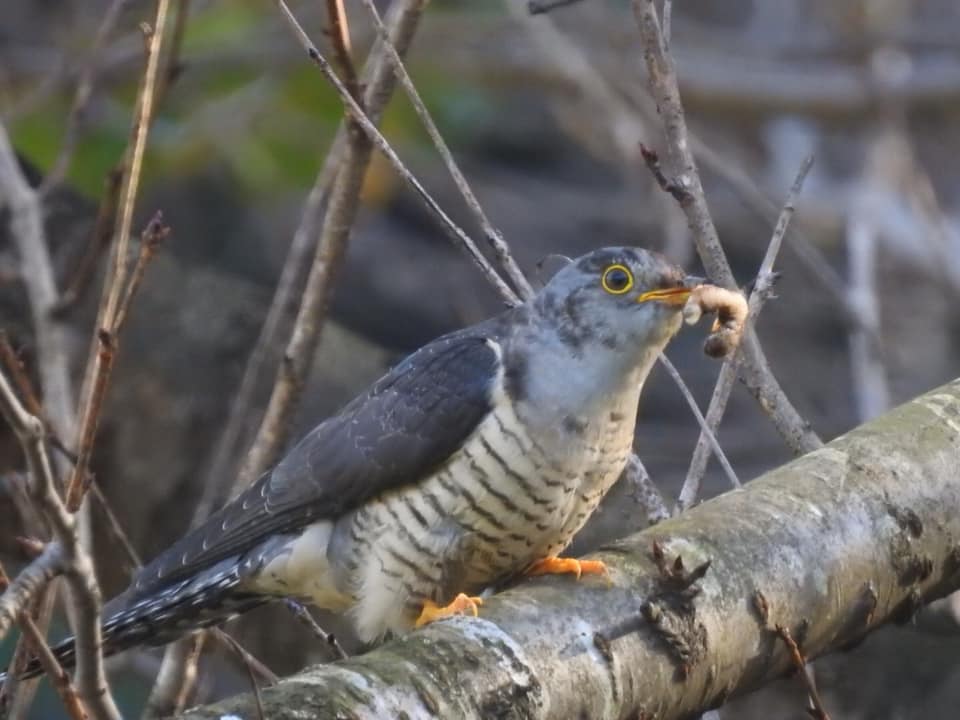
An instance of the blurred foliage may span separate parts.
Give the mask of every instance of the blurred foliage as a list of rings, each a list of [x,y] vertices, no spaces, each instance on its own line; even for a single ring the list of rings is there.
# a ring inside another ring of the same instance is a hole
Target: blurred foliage
[[[146,158],[145,184],[158,177],[171,178],[196,172],[215,160],[231,168],[240,188],[254,198],[310,186],[343,114],[335,93],[289,41],[271,8],[245,3],[216,3],[197,8],[192,7],[179,61],[183,69],[157,109]],[[141,66],[133,62],[100,83],[82,125],[82,135],[67,178],[78,190],[94,199],[101,195],[106,174],[120,159],[130,131]],[[494,112],[495,104],[482,88],[452,76],[441,63],[423,62],[413,68],[422,97],[440,125],[453,130],[447,137],[452,143]],[[13,119],[10,127],[16,146],[43,170],[49,168],[56,159],[65,132],[73,88],[68,85],[67,92],[54,93],[31,110]],[[392,102],[383,120],[383,131],[396,143],[426,150],[428,143],[410,103],[403,97]],[[360,64],[369,46],[356,41],[355,56]],[[454,3],[438,3],[438,10],[464,11]],[[311,27],[316,43],[324,38],[322,32]],[[479,9],[482,14],[496,10],[492,6]]]

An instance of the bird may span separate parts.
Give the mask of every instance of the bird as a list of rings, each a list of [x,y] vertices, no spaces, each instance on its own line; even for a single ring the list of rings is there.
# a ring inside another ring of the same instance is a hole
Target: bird
[[[487,320],[436,339],[406,357],[341,410],[312,429],[251,486],[143,567],[126,590],[104,608],[103,647],[107,655],[140,645],[163,645],[190,631],[215,625],[273,599],[289,598],[348,615],[361,642],[372,643],[454,614],[478,614],[479,593],[527,574],[603,574],[604,563],[560,556],[620,475],[632,451],[639,396],[655,360],[682,325],[682,310],[696,281],[661,255],[636,246],[597,249],[564,265],[532,298]],[[74,642],[69,638],[53,649],[64,666],[74,665]],[[36,660],[25,671],[26,678],[43,672]]]

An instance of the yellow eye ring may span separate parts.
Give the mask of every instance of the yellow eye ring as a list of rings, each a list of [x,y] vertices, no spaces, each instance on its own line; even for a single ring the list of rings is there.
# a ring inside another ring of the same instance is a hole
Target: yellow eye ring
[[[601,280],[602,286],[605,291],[614,295],[621,295],[630,291],[634,284],[634,280],[633,275],[627,267],[621,264],[614,264],[606,268],[603,273]]]

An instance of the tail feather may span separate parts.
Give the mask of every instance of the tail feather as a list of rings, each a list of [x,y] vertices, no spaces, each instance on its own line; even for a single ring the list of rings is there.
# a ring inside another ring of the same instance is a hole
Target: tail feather
[[[269,597],[238,590],[240,579],[235,563],[230,563],[230,569],[220,573],[213,572],[172,585],[141,599],[128,603],[125,608],[109,615],[102,624],[104,657],[141,645],[164,645],[193,630],[211,627],[268,601]],[[65,669],[71,669],[75,663],[75,639],[70,637],[52,647],[53,654]],[[32,658],[20,678],[26,679],[42,675],[43,669],[37,658]],[[6,673],[0,673],[0,684],[6,679]]]

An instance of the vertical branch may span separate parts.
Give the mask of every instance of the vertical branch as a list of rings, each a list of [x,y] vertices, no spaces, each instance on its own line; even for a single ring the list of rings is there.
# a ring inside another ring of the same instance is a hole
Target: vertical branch
[[[422,123],[468,207],[476,218],[499,262],[523,300],[533,296],[532,288],[511,254],[510,249],[500,232],[492,224],[469,185],[421,98],[400,57],[393,46],[372,0],[362,0],[373,20],[376,29],[385,45],[385,49],[393,64],[395,73]]]
[[[147,64],[137,106],[134,139],[122,185],[120,207],[116,222],[110,265],[96,322],[96,335],[85,375],[79,414],[81,419],[76,442],[78,457],[67,487],[67,499],[69,508],[78,508],[83,496],[83,488],[92,451],[93,439],[98,428],[100,405],[96,400],[108,384],[111,372],[112,352],[106,352],[117,342],[115,337],[117,314],[125,285],[131,228],[145,150],[151,122],[158,74],[170,0],[158,0],[156,19],[150,35]]]
[[[370,141],[385,157],[398,174],[416,194],[430,214],[436,219],[454,244],[464,250],[498,292],[507,304],[512,306],[518,304],[519,299],[480,251],[474,241],[448,216],[415,176],[403,163],[389,143],[333,71],[329,63],[320,53],[284,0],[274,0],[282,17],[308,57],[338,94],[350,115]]]
[[[347,240],[358,209],[360,191],[373,146],[357,115],[381,138],[371,119],[331,72],[332,81],[338,85],[343,99],[354,111],[348,121],[345,153],[332,188],[326,214],[292,334],[279,368],[271,397],[255,441],[240,473],[239,486],[246,485],[275,460],[287,442],[290,422],[312,361],[326,315],[334,280],[342,262]],[[368,111],[372,109],[377,120],[393,91],[394,79],[387,59],[382,56],[362,99]],[[409,46],[424,4],[421,0],[406,0],[398,8],[393,40],[405,48]]]
[[[76,681],[79,692],[92,716],[98,720],[119,720],[120,715],[108,690],[101,651],[102,640],[100,620],[100,594],[90,558],[81,544],[75,516],[68,511],[58,493],[51,463],[47,454],[43,423],[25,409],[18,399],[4,373],[0,373],[0,412],[13,430],[23,449],[31,479],[31,495],[35,505],[41,509],[64,556],[63,571],[69,587],[71,604],[76,614],[76,654],[77,662]]]
[[[796,203],[807,175],[813,163],[813,156],[808,156],[803,162],[791,187],[775,227],[772,237],[758,271],[756,282],[748,300],[747,327],[755,323],[765,300],[770,295],[776,275],[773,267],[795,210]],[[696,502],[710,455],[711,448],[705,433],[701,432],[694,450],[686,478],[678,497],[677,511],[686,510]],[[725,360],[721,368],[706,415],[706,427],[715,434],[725,411],[733,385],[739,360],[739,350]]]
[[[663,120],[669,159],[674,176],[671,182],[683,194],[679,204],[686,216],[702,261],[713,283],[730,288],[736,288],[734,277],[721,245],[707,205],[702,185],[691,148],[673,62],[666,48],[653,0],[633,0],[633,9],[639,29],[650,88]],[[804,453],[821,446],[821,441],[792,405],[770,370],[754,329],[747,327],[741,344],[743,360],[741,378],[767,414],[782,437],[796,453]]]
[[[79,137],[84,114],[91,97],[98,78],[100,54],[107,40],[114,30],[122,12],[130,0],[113,0],[104,14],[89,51],[78,81],[77,86],[67,120],[62,144],[58,155],[42,183],[39,190],[40,195],[44,197],[62,182],[69,170]]]
[[[352,58],[352,46],[350,38],[349,26],[343,0],[326,0],[330,37],[334,52],[334,58],[340,69],[344,83],[353,98],[359,100],[361,96],[355,67]]]
[[[307,199],[268,314],[248,363],[224,433],[219,442],[211,465],[206,490],[194,514],[193,526],[205,520],[217,502],[247,486],[283,449],[302,386],[307,377],[325,318],[329,298],[358,206],[360,190],[372,147],[349,119],[342,124]],[[257,379],[267,359],[269,347],[276,343],[282,316],[296,294],[300,269],[315,242],[312,262],[292,332],[275,379],[269,403],[253,443],[240,470],[233,477],[227,472],[232,454],[238,450],[239,440],[252,402]],[[165,654],[162,669],[163,683],[155,686],[151,694],[151,705],[156,708],[174,707],[195,668],[196,654],[190,652],[189,637],[172,645]],[[393,92],[393,76],[383,50],[374,48],[368,61],[369,74],[360,102],[373,122],[378,122]],[[424,6],[423,0],[402,0],[395,4],[390,26],[390,43],[403,54],[410,47]],[[335,35],[334,43],[341,46],[341,57],[348,57],[349,39],[337,6],[330,23],[339,23],[342,34]],[[321,216],[326,206],[326,213],[321,226]]]

